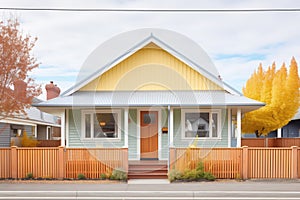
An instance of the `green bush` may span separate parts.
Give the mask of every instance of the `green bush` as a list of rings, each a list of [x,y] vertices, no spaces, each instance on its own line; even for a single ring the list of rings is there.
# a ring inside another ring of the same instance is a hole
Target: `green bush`
[[[125,180],[123,181],[127,180],[127,174],[123,169],[117,168],[113,170],[111,175],[110,178],[112,180]]]
[[[188,169],[183,172],[183,173],[177,170],[171,170],[169,174],[168,175],[170,182],[176,181],[177,180],[190,181],[194,181],[205,180],[214,181],[216,177],[209,172],[205,172],[204,170],[204,166],[202,162],[201,162],[197,165],[196,169]]]
[[[33,179],[33,173],[29,172],[31,173],[27,173],[26,178],[27,179]]]
[[[101,179],[104,180],[108,177],[107,176],[105,173],[101,173],[100,176]]]
[[[191,169],[193,170],[185,170],[183,174],[182,179],[186,181],[191,181],[198,180],[199,176],[198,175],[198,171],[195,169]]]
[[[214,175],[209,172],[204,172],[203,178],[210,181],[214,181],[216,179]]]
[[[175,169],[174,169],[170,171],[168,175],[168,178],[170,182],[172,182],[176,180],[181,180],[182,178],[182,173],[179,171]]]
[[[85,180],[86,178],[86,176],[85,175],[80,173],[81,174],[78,174],[77,178],[80,180]]]

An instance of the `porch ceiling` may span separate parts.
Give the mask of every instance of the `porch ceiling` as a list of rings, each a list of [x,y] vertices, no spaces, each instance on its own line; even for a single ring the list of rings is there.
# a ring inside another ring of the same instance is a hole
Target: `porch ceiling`
[[[209,107],[224,106],[233,108],[238,107],[244,108],[248,111],[256,109],[264,105],[265,104],[242,96],[234,95],[230,94],[225,91],[104,91],[98,92],[90,91],[88,92],[77,92],[69,96],[63,96],[44,102],[33,105],[39,107],[135,107],[158,106],[188,107]]]

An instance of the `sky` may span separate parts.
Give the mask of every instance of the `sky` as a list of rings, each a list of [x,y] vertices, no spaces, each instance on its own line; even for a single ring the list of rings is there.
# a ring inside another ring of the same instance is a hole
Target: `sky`
[[[168,13],[162,12],[158,13],[128,12],[69,12],[47,11],[23,11],[1,10],[0,15],[4,20],[12,15],[18,17],[21,23],[21,28],[24,33],[39,38],[32,53],[41,65],[29,74],[44,88],[46,84],[52,80],[61,88],[62,92],[74,85],[79,71],[85,60],[94,49],[110,38],[124,32],[141,28],[160,28],[175,31],[188,37],[200,45],[211,58],[223,80],[236,89],[241,91],[247,80],[261,62],[265,69],[274,62],[279,68],[284,61],[288,66],[293,55],[300,63],[300,12],[246,12],[224,13],[217,12],[209,13]],[[294,0],[242,0],[150,0],[43,0],[0,0],[0,7],[49,8],[114,8],[121,9],[125,8],[140,9],[238,9],[283,8],[300,8],[300,1]],[[40,97],[45,101],[45,89]]]

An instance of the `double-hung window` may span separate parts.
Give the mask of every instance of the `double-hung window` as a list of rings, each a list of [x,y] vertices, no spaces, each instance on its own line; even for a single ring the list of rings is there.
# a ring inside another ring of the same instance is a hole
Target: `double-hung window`
[[[198,110],[188,109],[182,109],[181,120],[182,118],[182,131],[183,137],[184,139],[203,138],[219,138],[221,137],[220,116],[220,110],[202,110],[196,109]]]
[[[95,110],[93,111],[82,111],[82,138],[87,139],[99,139],[103,138],[112,139],[120,139],[121,137],[121,113],[118,109],[118,111],[113,110]]]

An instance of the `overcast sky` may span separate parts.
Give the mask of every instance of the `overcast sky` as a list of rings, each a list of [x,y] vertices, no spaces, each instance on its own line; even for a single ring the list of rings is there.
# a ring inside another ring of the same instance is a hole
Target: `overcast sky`
[[[47,11],[1,11],[2,18],[7,18],[11,13],[21,20],[21,27],[24,32],[39,38],[34,49],[34,54],[40,63],[40,67],[32,72],[32,76],[36,79],[37,83],[43,84],[43,88],[52,79],[64,91],[75,83],[78,72],[85,60],[92,51],[103,42],[120,33],[141,28],[160,28],[172,30],[187,36],[196,42],[208,53],[225,82],[241,91],[244,84],[260,62],[266,69],[274,60],[279,68],[284,61],[288,65],[293,55],[299,63],[300,61],[300,12],[258,12],[246,13],[242,12],[234,13],[162,13],[122,12],[69,12]],[[0,0],[0,7],[71,8],[128,8],[159,9],[243,9],[260,8],[300,8],[300,1],[294,0],[243,0],[209,0],[205,1],[195,0],[160,0],[156,1],[142,0],[72,0],[68,1],[60,0]],[[45,94],[40,97],[45,99]]]

